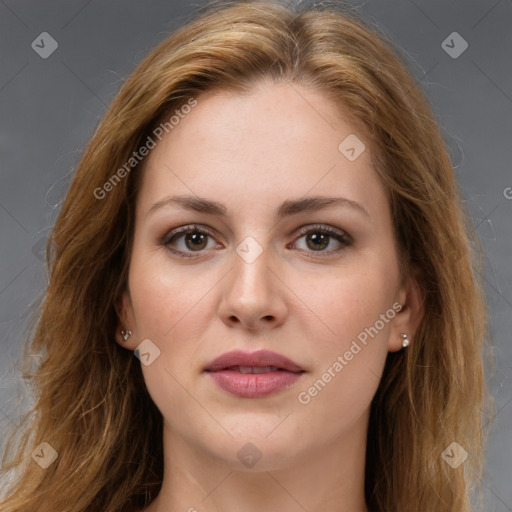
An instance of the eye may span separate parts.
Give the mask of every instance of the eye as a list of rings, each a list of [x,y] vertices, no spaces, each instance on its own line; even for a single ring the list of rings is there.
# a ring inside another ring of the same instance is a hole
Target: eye
[[[301,250],[313,252],[322,253],[320,256],[333,254],[341,251],[352,243],[352,239],[349,235],[342,231],[325,225],[316,225],[312,226],[306,226],[298,232],[303,235],[296,241],[303,239],[304,237],[306,248]],[[336,243],[334,249],[324,250],[328,247],[332,245],[333,239]],[[310,255],[313,257],[319,257],[316,255]]]
[[[161,245],[165,246],[167,250],[181,257],[194,257],[193,253],[200,253],[205,250],[223,246],[214,242],[212,234],[208,230],[197,225],[186,225],[178,228],[166,234],[161,241]],[[352,238],[346,233],[340,230],[324,225],[305,226],[299,230],[300,237],[296,240],[295,244],[304,237],[307,248],[300,248],[301,251],[313,253],[322,253],[317,255],[310,254],[309,257],[321,257],[326,256],[340,252],[348,246],[352,244]],[[325,249],[332,245],[333,240],[337,243],[337,247],[326,250]],[[208,238],[213,239],[210,245]]]
[[[214,247],[208,245],[208,238],[212,236],[208,230],[196,225],[191,225],[178,228],[165,235],[161,242],[169,251],[183,257],[190,257],[192,252],[200,252],[206,249],[210,249]]]

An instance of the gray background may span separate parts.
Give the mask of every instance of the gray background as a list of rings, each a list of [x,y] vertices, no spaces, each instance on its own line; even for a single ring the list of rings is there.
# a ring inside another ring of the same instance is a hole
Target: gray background
[[[124,79],[150,50],[180,25],[201,2],[114,0],[0,0],[0,344],[0,430],[4,441],[5,428],[16,424],[29,399],[22,397],[24,387],[13,365],[19,354],[31,311],[47,280],[41,251],[81,151]],[[364,2],[348,2],[378,26],[411,56],[414,74],[419,78],[442,127],[474,227],[486,251],[484,277],[496,363],[495,371],[488,379],[496,401],[494,426],[491,431],[484,484],[488,511],[512,511],[512,349],[510,341],[512,326],[511,218],[512,210],[512,149],[512,0],[449,1],[437,0],[371,0]],[[56,51],[44,60],[30,45],[43,32],[47,32],[59,43]],[[470,46],[457,58],[450,57],[441,44],[455,30]]]

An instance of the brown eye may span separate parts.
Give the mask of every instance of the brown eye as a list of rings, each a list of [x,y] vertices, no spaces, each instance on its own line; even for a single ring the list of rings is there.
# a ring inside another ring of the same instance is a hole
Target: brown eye
[[[206,249],[213,248],[215,245],[213,238],[208,231],[200,227],[191,225],[193,226],[185,226],[172,231],[162,239],[161,244],[173,253],[184,257],[188,257],[192,255],[192,253],[198,253]],[[213,242],[208,246],[209,240]]]
[[[326,248],[329,244],[329,240],[330,236],[323,233],[310,233],[306,235],[306,242],[309,248],[313,250],[322,250]]]
[[[353,240],[347,233],[329,226],[319,225],[317,226],[309,226],[300,230],[302,236],[294,243],[296,243],[303,238],[305,239],[305,247],[299,247],[300,250],[311,253],[319,253],[318,257],[331,255],[340,252],[348,246],[352,244]],[[327,250],[326,250],[329,246],[334,246]]]
[[[200,250],[205,248],[207,244],[207,237],[209,236],[202,233],[195,233],[190,234],[186,234],[184,239],[186,247],[192,250]]]

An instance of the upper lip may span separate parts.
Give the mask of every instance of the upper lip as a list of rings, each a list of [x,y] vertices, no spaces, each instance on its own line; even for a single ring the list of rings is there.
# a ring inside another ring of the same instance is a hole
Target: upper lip
[[[230,367],[242,366],[251,367],[276,367],[280,369],[292,372],[303,372],[304,370],[295,362],[283,355],[267,350],[261,350],[251,353],[238,350],[234,350],[223,354],[215,359],[206,366],[205,371],[218,371],[226,369]]]

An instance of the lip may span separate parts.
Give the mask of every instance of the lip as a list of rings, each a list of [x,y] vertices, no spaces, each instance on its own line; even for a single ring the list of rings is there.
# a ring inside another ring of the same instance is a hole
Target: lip
[[[213,372],[226,369],[233,366],[249,366],[264,367],[273,366],[291,372],[300,372],[304,371],[299,365],[287,357],[269,350],[261,350],[251,353],[238,350],[234,350],[223,354],[215,359],[205,367],[205,371],[209,371]]]
[[[239,397],[250,398],[259,398],[275,393],[291,386],[299,379],[305,371],[296,363],[283,355],[267,350],[262,350],[250,353],[238,350],[225,353],[213,360],[204,370],[220,388]],[[241,373],[236,366],[265,368],[270,366],[278,369],[261,373]]]

